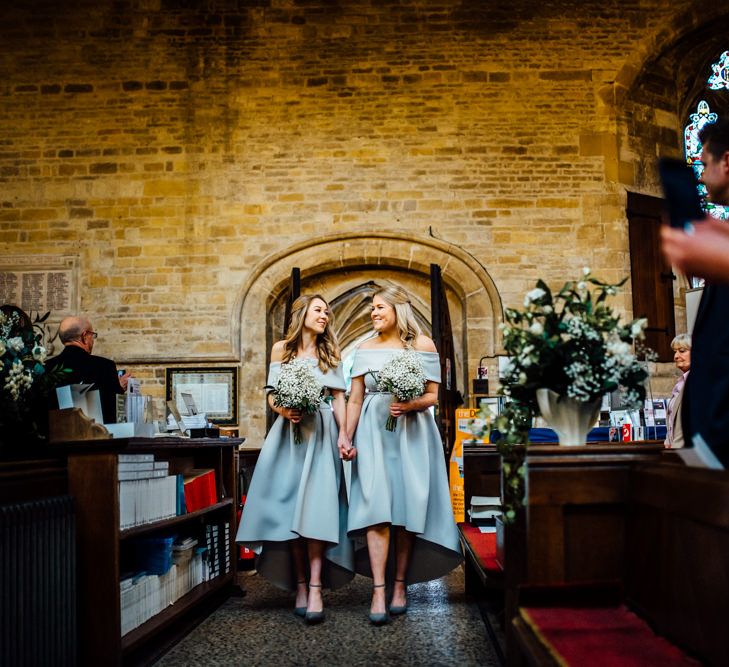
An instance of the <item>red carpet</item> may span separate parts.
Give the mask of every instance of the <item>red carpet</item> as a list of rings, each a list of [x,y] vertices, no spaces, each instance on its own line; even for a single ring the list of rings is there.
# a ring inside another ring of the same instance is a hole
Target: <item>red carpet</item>
[[[545,644],[553,657],[563,665],[602,667],[644,667],[648,665],[658,665],[662,667],[695,666],[701,664],[689,658],[669,642],[653,633],[646,623],[621,604],[616,607],[533,607],[521,608],[522,617]]]
[[[474,553],[478,558],[483,569],[488,572],[498,573],[502,573],[502,568],[496,560],[496,533],[481,533],[479,528],[464,522],[458,524],[464,538],[469,544]]]

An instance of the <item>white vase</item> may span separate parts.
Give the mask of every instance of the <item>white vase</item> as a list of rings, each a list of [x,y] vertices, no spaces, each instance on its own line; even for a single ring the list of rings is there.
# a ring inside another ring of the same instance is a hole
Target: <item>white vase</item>
[[[587,435],[597,419],[600,411],[601,402],[600,398],[593,402],[582,402],[572,398],[560,395],[549,389],[541,388],[535,393],[542,417],[557,434],[560,445],[582,445],[586,444]]]

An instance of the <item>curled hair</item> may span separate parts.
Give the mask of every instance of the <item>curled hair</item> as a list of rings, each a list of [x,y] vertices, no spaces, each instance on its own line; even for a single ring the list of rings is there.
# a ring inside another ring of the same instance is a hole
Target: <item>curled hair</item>
[[[311,303],[316,299],[321,300],[329,310],[328,302],[319,294],[299,296],[292,305],[291,312],[291,320],[285,336],[284,342],[283,363],[287,362],[295,357],[303,338],[303,330],[307,312]],[[340,361],[340,350],[336,335],[333,330],[333,316],[330,310],[328,324],[323,333],[317,335],[316,342],[318,365],[321,371],[324,372],[337,367]]]
[[[671,343],[671,349],[675,351],[679,348],[685,348],[690,350],[692,346],[692,342],[691,335],[686,333],[682,333],[674,337]]]
[[[389,286],[378,289],[372,296],[378,296],[389,305],[393,307],[396,315],[397,329],[400,338],[406,348],[411,349],[417,338],[422,332],[415,318],[408,293],[402,287],[396,286]]]

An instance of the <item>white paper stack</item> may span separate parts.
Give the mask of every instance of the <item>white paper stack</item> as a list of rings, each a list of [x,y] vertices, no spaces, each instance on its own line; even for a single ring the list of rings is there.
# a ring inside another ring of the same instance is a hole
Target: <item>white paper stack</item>
[[[120,583],[121,601],[121,635],[123,636],[169,606],[173,604],[203,581],[203,560],[201,554],[197,553],[185,564],[173,565],[164,575],[148,575],[144,573],[123,576]]]
[[[155,462],[153,454],[120,454],[118,463],[120,528],[124,529],[176,516],[177,510],[177,476],[168,474],[170,464],[166,461]]]

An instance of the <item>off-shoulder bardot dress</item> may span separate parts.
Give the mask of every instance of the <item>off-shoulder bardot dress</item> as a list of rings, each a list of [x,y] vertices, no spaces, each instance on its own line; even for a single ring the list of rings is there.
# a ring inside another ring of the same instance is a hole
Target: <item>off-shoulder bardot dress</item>
[[[378,371],[402,349],[357,349],[352,369],[352,377],[364,376],[367,391],[354,438],[358,453],[352,465],[348,526],[349,535],[357,539],[355,560],[356,572],[372,577],[365,541],[361,540],[367,527],[379,524],[400,526],[416,535],[407,578],[408,583],[427,581],[444,575],[462,562],[462,551],[452,509],[444,455],[438,428],[430,410],[408,412],[398,418],[395,430],[391,433],[385,427],[393,397],[390,393],[377,393],[376,380],[368,371]],[[440,382],[440,368],[438,352],[419,352],[428,381]],[[388,568],[390,578],[394,570],[394,541],[392,539]]]
[[[323,586],[334,588],[344,585],[353,578],[353,545],[347,534],[347,502],[341,462],[337,448],[338,430],[332,409],[323,401],[318,411],[303,417],[300,423],[302,438],[301,444],[294,444],[292,423],[279,415],[267,435],[254,471],[235,541],[251,548],[257,553],[256,568],[267,579],[280,588],[295,590],[296,578],[289,541],[300,537],[320,540],[326,543],[322,575]],[[341,366],[324,373],[319,369],[317,360],[311,359],[312,369],[322,385],[333,390],[345,390]],[[267,383],[275,387],[282,364],[272,362]]]

